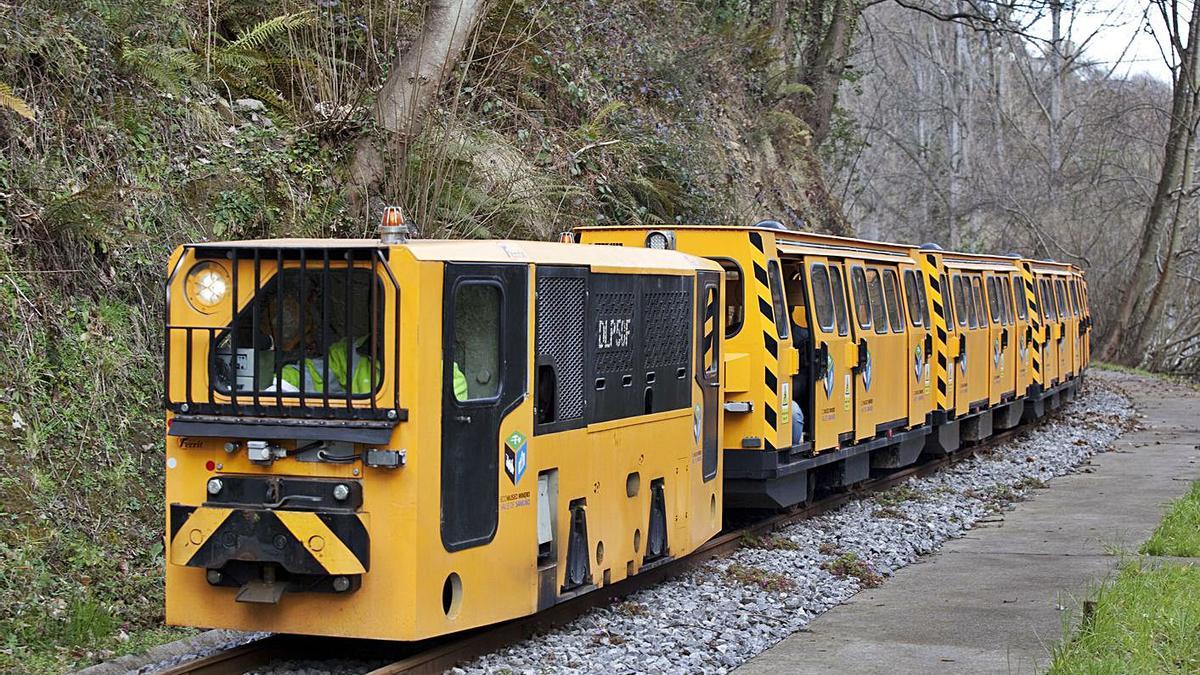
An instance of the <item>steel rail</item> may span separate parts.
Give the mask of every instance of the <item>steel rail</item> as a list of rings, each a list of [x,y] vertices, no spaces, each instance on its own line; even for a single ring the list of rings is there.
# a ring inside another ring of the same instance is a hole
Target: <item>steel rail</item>
[[[367,675],[430,675],[443,672],[463,662],[500,649],[547,630],[565,625],[592,609],[682,574],[706,561],[727,555],[741,547],[746,538],[765,535],[794,523],[832,510],[861,497],[886,490],[915,477],[927,476],[1008,441],[1059,416],[1052,412],[1038,421],[995,433],[988,438],[943,456],[927,460],[859,484],[848,490],[746,524],[719,534],[688,555],[672,560],[628,578],[574,598],[538,613],[497,624],[418,643],[388,643],[379,641],[275,635],[160,671],[164,675],[237,675],[267,666],[275,659],[299,660],[331,657],[361,659],[369,655],[392,662],[369,671]]]

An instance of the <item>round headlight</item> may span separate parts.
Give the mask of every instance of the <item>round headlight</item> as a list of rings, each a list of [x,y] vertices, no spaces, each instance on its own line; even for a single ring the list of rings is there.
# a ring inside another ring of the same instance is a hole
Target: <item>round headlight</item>
[[[651,232],[646,239],[647,247],[651,249],[662,250],[667,249],[669,244],[668,238],[665,233],[659,232]]]
[[[230,285],[228,275],[222,266],[213,262],[201,262],[190,269],[185,280],[185,295],[190,305],[195,309],[203,313],[210,313],[214,312],[226,296]]]

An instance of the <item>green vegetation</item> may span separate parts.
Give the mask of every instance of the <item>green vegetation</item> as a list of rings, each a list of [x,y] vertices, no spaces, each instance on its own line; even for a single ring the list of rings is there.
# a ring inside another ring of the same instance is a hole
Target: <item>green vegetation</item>
[[[770,592],[777,592],[786,591],[794,588],[795,584],[791,579],[777,572],[772,572],[759,568],[738,563],[732,563],[725,571],[725,576],[734,582],[750,586],[755,586]]]
[[[1168,562],[1131,560],[1122,564],[1114,578],[1100,586],[1084,605],[1083,615],[1074,637],[1057,648],[1050,671],[1054,675],[1077,673],[1188,673],[1200,671],[1200,565]],[[1156,556],[1200,557],[1200,485],[1199,481],[1193,484],[1189,493],[1176,501],[1153,535],[1140,549],[1141,554]]]
[[[1200,557],[1200,481],[1194,483],[1188,494],[1174,502],[1170,510],[1148,541],[1144,543],[1140,550],[1143,554],[1159,556]]]
[[[1171,564],[1144,565],[1131,561],[1122,565],[1115,579],[1105,584],[1095,593],[1093,609],[1085,613],[1075,638],[1056,649],[1049,673],[1053,675],[1112,673],[1193,673],[1200,670],[1200,566]]]
[[[845,552],[836,557],[821,564],[821,568],[838,577],[844,577],[849,576],[857,578],[864,588],[874,588],[882,585],[884,578],[865,561],[861,559],[853,552]]]

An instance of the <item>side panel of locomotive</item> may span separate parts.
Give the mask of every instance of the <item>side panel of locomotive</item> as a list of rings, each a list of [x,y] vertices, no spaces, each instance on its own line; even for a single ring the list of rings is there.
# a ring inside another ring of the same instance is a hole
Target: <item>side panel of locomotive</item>
[[[313,241],[182,249],[171,263],[180,272],[168,283],[168,514],[167,617],[171,624],[403,640],[420,639],[523,616],[692,550],[720,529],[720,272],[717,266],[674,253],[630,252],[525,242],[417,242],[389,247],[359,242],[350,253],[330,242]],[[223,267],[238,308],[200,315],[185,300],[188,269],[205,256]],[[299,332],[317,346],[299,356],[300,388],[281,393],[284,371],[278,349],[297,321],[278,309],[299,304]],[[368,331],[350,360],[350,378],[379,383],[374,389],[333,395],[304,378],[331,383],[346,367],[329,345]],[[214,387],[208,372],[213,362],[249,376],[234,389]],[[343,321],[362,328],[338,328],[340,314],[368,287],[371,300]],[[300,280],[260,308],[254,301],[287,276]],[[220,336],[240,333],[230,315],[253,327],[230,346]],[[376,279],[360,287],[334,281],[340,274]]]

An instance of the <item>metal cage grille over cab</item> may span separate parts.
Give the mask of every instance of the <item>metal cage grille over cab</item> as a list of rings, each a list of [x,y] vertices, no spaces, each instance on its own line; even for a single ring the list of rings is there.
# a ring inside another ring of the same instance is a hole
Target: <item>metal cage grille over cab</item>
[[[168,409],[193,421],[222,421],[232,417],[244,422],[275,423],[328,428],[328,419],[369,424],[376,421],[382,433],[404,418],[399,389],[400,287],[387,262],[388,250],[371,239],[325,246],[310,242],[232,243],[187,245],[167,283],[167,319],[165,327],[165,398]]]

